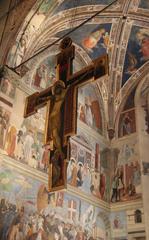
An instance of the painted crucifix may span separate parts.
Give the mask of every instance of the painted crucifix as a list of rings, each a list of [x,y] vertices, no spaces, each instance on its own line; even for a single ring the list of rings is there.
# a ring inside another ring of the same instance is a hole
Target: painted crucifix
[[[68,155],[69,143],[69,137],[76,134],[77,124],[77,91],[78,87],[83,85],[90,81],[93,81],[107,74],[108,72],[108,59],[107,55],[102,56],[92,62],[92,64],[84,68],[80,71],[74,74],[73,73],[73,61],[75,53],[75,48],[70,38],[66,36],[62,41],[60,45],[60,52],[57,56],[56,77],[56,81],[53,86],[46,89],[41,92],[37,92],[27,97],[25,106],[25,110],[24,117],[27,117],[31,115],[36,113],[38,109],[46,105],[47,107],[45,130],[45,145],[49,146],[50,155],[49,164],[49,191],[54,191],[62,189],[66,187],[66,172]]]

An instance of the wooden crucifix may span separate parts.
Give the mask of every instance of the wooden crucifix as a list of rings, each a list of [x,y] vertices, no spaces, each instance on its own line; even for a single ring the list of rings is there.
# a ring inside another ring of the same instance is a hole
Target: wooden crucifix
[[[77,91],[78,87],[83,85],[90,81],[93,81],[107,74],[108,72],[108,59],[107,55],[102,56],[92,62],[92,64],[84,68],[80,71],[74,74],[73,73],[73,61],[75,53],[75,48],[72,44],[71,38],[67,37],[62,40],[60,47],[60,52],[57,56],[56,77],[56,81],[54,85],[46,89],[41,92],[36,92],[26,98],[25,111],[24,116],[25,118],[31,115],[36,113],[38,109],[46,105],[47,109],[45,129],[45,144],[50,146],[49,173],[49,191],[54,191],[62,189],[66,187],[66,173],[68,153],[69,143],[69,137],[76,134],[77,124]]]

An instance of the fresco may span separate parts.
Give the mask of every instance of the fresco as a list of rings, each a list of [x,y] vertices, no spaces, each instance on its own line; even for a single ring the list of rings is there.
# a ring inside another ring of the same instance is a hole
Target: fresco
[[[48,167],[49,154],[48,150],[46,146],[44,146],[44,129],[45,119],[43,116],[45,113],[45,109],[41,109],[34,115],[26,119],[24,119],[19,129],[14,125],[10,125],[9,129],[7,133],[6,138],[4,149],[6,153],[9,156],[15,159],[20,162],[28,165],[33,168],[46,172]]]
[[[44,0],[41,5],[37,13],[38,15],[42,14],[46,15],[47,13],[50,9],[51,8],[53,8],[53,3],[54,5],[55,0]]]
[[[141,197],[141,172],[139,160],[138,149],[137,150],[138,143],[135,137],[131,138],[127,138],[117,144],[114,149],[115,154],[113,157],[113,164],[111,174],[112,179],[111,180],[111,202],[116,202],[120,201],[133,200]]]
[[[79,99],[78,103],[79,109],[83,108],[85,119],[81,118],[83,111],[79,113],[80,122],[82,122],[84,128],[87,129],[88,134],[83,138],[78,126],[77,134],[80,136],[80,145],[76,142],[71,145],[71,160],[68,166],[68,183],[74,187],[76,187],[82,191],[95,196],[106,201],[109,201],[110,178],[109,174],[109,170],[106,165],[107,157],[101,152],[106,146],[100,139],[100,135],[98,135],[98,139],[88,137],[93,130],[97,133],[102,133],[102,125],[99,104],[99,99],[96,94],[94,87],[90,86],[87,86],[79,89]],[[34,115],[24,119],[23,116],[23,112],[20,108],[23,104],[25,100],[25,96],[19,101],[19,105],[13,105],[13,115],[11,120],[7,129],[3,134],[3,146],[1,146],[5,154],[14,159],[19,163],[22,163],[40,171],[47,173],[49,160],[49,147],[44,146],[44,134],[46,110],[46,107],[42,108]],[[15,103],[18,103],[17,99],[19,95],[17,90],[15,98]],[[86,141],[86,146],[84,146],[84,141]],[[21,90],[19,94],[23,94]],[[85,104],[89,104],[89,106],[85,106]],[[89,119],[89,114],[92,114]],[[100,158],[102,159],[100,163]]]
[[[135,107],[134,100],[135,96],[136,88],[132,90],[132,91],[127,98],[127,99],[124,106],[122,111],[120,115],[119,121],[118,136],[119,137],[121,137],[132,134],[132,133],[136,132],[136,124],[135,111]]]
[[[30,76],[26,76],[26,78],[24,79],[27,85],[31,85],[35,90],[40,90],[40,91],[52,85],[53,85],[56,80],[56,68],[55,70],[56,64],[56,54],[54,54],[49,56],[38,65],[37,65],[35,70],[33,70],[33,76],[31,80]],[[73,72],[80,71],[78,70],[82,69],[82,64],[79,60],[77,63],[74,59],[73,66]],[[57,52],[57,50],[53,51],[56,52]]]
[[[149,58],[149,29],[137,26],[133,26],[130,35],[127,49],[126,54],[124,65],[123,77],[122,82],[122,87],[126,82],[129,78],[130,78],[132,74],[136,72],[136,70],[140,68]]]
[[[24,55],[26,52],[29,42],[33,37],[35,33],[39,28],[41,24],[44,20],[46,16],[46,15],[50,10],[50,8],[52,13],[53,8],[53,4],[56,2],[53,0],[46,0],[42,1],[42,5],[40,2],[39,5],[39,6],[35,13],[29,22],[25,27],[26,28],[22,30],[23,34],[19,34],[16,40],[16,41],[11,48],[7,56],[7,65],[11,67],[17,66],[22,62]]]
[[[57,56],[53,55],[49,57],[41,63],[40,64],[37,68],[35,72],[33,77],[32,84],[35,88],[43,90],[41,89],[43,89],[53,84],[56,80],[55,76],[56,72],[55,70],[56,62],[56,57]]]
[[[11,114],[9,110],[5,109],[5,107],[1,105],[1,102],[0,104],[0,148],[3,148],[4,147],[7,135],[8,128],[9,126],[10,116]]]
[[[20,174],[12,168],[3,165],[2,160],[0,160],[1,167],[0,170],[0,183],[1,181],[0,190],[0,199],[5,198],[5,200],[9,201],[9,203],[17,205],[20,207],[23,205],[27,207],[28,208],[29,206],[29,210],[34,210],[36,209],[36,205],[35,198],[37,194],[36,192],[39,185],[39,181],[32,181],[34,180],[30,178],[21,174]]]
[[[48,169],[49,155],[49,151],[48,147],[44,146],[44,131],[45,127],[46,107],[42,108],[34,115],[24,119],[23,116],[23,111],[22,107],[24,104],[25,96],[18,101],[19,96],[23,94],[22,91],[17,89],[15,96],[15,102],[13,106],[13,113],[11,119],[6,119],[8,114],[2,107],[1,112],[2,112],[1,117],[1,142],[0,149],[1,147],[6,154],[21,163],[26,164],[32,168],[37,169],[46,173]],[[78,103],[79,107],[84,109],[85,116],[84,123],[86,127],[91,126],[91,132],[93,128],[96,132],[102,132],[102,126],[100,114],[99,101],[95,92],[94,88],[90,87],[85,87],[83,91],[84,91],[84,95],[82,94]],[[91,117],[90,122],[86,122],[87,117],[88,119],[88,114],[92,114]],[[87,111],[87,106],[82,104],[90,104]],[[96,194],[96,191],[93,191],[94,194],[99,195],[99,188],[98,190],[98,194]],[[96,162],[96,168],[99,172],[98,165]],[[100,178],[99,173],[98,172],[98,177],[96,181]],[[103,190],[102,198],[104,198],[104,192]],[[95,144],[99,143],[94,140]],[[87,183],[84,182],[83,187]],[[86,190],[90,192],[90,188]],[[86,103],[85,100],[85,94],[86,96]],[[95,168],[95,166],[92,167]]]
[[[2,152],[22,163],[26,164],[33,168],[38,169],[42,171],[47,172],[48,164],[49,153],[47,149],[44,145],[44,140],[45,118],[46,113],[45,108],[41,108],[36,114],[28,118],[24,119],[23,116],[23,110],[22,106],[24,105],[25,99],[25,95],[17,101],[21,93],[23,96],[23,92],[17,89],[14,100],[13,107],[10,112],[8,107],[6,108],[0,103],[0,147],[2,150]],[[10,91],[7,90],[4,96],[7,97],[6,94],[8,91],[8,96]],[[10,82],[10,89],[12,85]],[[2,88],[3,91],[6,88]],[[2,86],[4,86],[3,84],[2,82]],[[11,119],[10,117],[11,114]]]
[[[4,166],[1,167],[0,174],[1,187],[0,196],[0,217],[1,221],[0,230],[0,240],[11,239],[17,239],[21,240],[26,239],[47,240],[51,239],[56,240],[78,240],[82,239],[91,240],[106,240],[106,228],[104,220],[104,217],[108,218],[108,214],[100,209],[84,201],[77,197],[72,196],[69,194],[61,192],[53,193],[49,194],[46,188],[46,186],[38,181],[19,173],[12,168]]]
[[[92,59],[95,59],[102,55],[106,53],[106,50],[108,46],[110,38],[111,23],[107,23],[103,24],[90,24],[82,26],[81,29],[77,29],[74,33],[70,34],[71,39],[72,37],[73,42],[79,45],[84,48],[84,49],[89,55]],[[64,34],[68,32],[68,30],[62,32],[57,34],[58,37],[60,37]]]
[[[90,1],[86,0],[82,0],[79,2],[74,1],[76,0],[68,0],[66,1],[62,1],[64,2],[60,4],[58,8],[57,6],[56,12],[58,12],[69,9],[74,8],[81,6],[90,5],[107,5],[111,3],[113,1],[109,0],[94,0]]]
[[[112,237],[115,237],[114,239],[118,239],[116,237],[120,237],[120,239],[124,239],[124,236],[126,240],[127,234],[127,227],[126,212],[122,211],[120,212],[113,212],[110,214],[111,228],[111,233]]]
[[[110,171],[109,164],[110,162],[108,156],[108,150],[105,143],[103,143],[103,139],[96,139],[90,136],[90,132],[86,133],[85,134],[83,129],[78,131],[78,136],[72,139],[71,138],[70,155],[70,160],[67,169],[67,183],[72,186],[77,188],[83,192],[94,196],[105,201],[109,201],[110,197]],[[107,149],[107,153],[106,150]]]
[[[11,67],[18,66],[21,62],[25,53],[27,48],[28,34],[24,34],[20,40],[21,41],[16,41],[14,45],[12,47],[7,56],[7,65]]]
[[[0,86],[0,92],[11,99],[14,99],[15,95],[15,90],[16,90],[14,85],[11,83],[9,79],[3,78],[2,78]]]
[[[145,0],[140,0],[139,7],[140,8],[149,9],[149,2]]]
[[[149,163],[147,162],[142,162],[143,168],[143,173],[144,175],[149,176]]]
[[[87,85],[78,89],[78,119],[89,127],[93,129],[99,133],[102,134],[102,120],[100,108],[99,98],[96,91],[94,86],[90,85]]]
[[[121,137],[132,134],[132,133],[136,132],[136,128],[135,113],[135,109],[131,109],[126,111],[125,111],[121,113],[119,121],[119,129],[118,136]]]

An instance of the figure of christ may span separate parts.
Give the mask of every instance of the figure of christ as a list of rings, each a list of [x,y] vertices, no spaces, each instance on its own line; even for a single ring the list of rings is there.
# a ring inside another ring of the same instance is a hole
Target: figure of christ
[[[62,107],[65,97],[67,90],[66,88],[65,90],[65,86],[64,82],[60,81],[57,81],[54,85],[52,89],[52,100],[53,102],[50,110],[49,117],[48,131],[48,135],[52,135],[50,136],[53,142],[53,148],[58,150],[62,157],[63,153],[62,148],[61,129],[62,131]]]
[[[63,185],[64,179],[64,175],[65,175],[62,169],[63,162],[65,158],[65,154],[63,150],[63,145],[62,141],[63,137],[62,126],[63,121],[62,110],[65,97],[67,90],[63,81],[57,80],[51,89],[51,93],[46,97],[39,97],[38,101],[38,105],[44,101],[48,101],[49,103],[49,111],[47,114],[47,134],[51,140],[49,143],[50,143],[51,157],[51,162],[50,160],[51,166],[51,173],[50,180],[53,179],[51,180],[53,181],[49,181],[50,188],[58,187],[59,185]]]

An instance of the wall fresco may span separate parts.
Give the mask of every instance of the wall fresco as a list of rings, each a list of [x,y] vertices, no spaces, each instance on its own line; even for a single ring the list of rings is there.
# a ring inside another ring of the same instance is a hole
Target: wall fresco
[[[48,153],[46,147],[44,147],[44,128],[45,118],[44,120],[43,116],[45,113],[45,109],[42,109],[35,114],[35,115],[23,120],[20,127],[16,126],[14,124],[10,126],[6,137],[7,139],[4,148],[8,156],[12,157],[18,161],[22,163],[26,164],[33,168],[41,170],[47,172],[48,164]]]
[[[31,168],[47,173],[48,169],[49,157],[49,151],[48,147],[44,146],[44,131],[45,127],[46,107],[41,109],[34,115],[24,119],[23,116],[23,110],[22,106],[24,105],[26,95],[20,90],[16,89],[16,91],[11,119],[7,128],[7,131],[2,128],[4,130],[2,134],[3,145],[1,147],[4,153],[18,162],[27,165]],[[88,148],[83,147],[83,140],[78,150],[78,154],[75,158],[75,163],[68,167],[68,179],[72,174],[71,178],[74,178],[75,170],[76,168],[76,176],[75,180],[70,180],[67,182],[83,191],[89,193],[108,202],[109,198],[109,194],[108,192],[110,185],[109,183],[110,179],[108,170],[100,163],[100,152],[105,146],[101,143],[102,141],[92,138],[88,143],[87,147]],[[90,86],[83,88],[79,94],[78,108],[85,108],[85,104],[89,104],[89,111],[84,111],[85,117],[84,122],[81,118],[81,114],[80,112],[78,121],[82,122],[82,123],[86,129],[91,129],[87,131],[93,132],[92,131],[93,128],[96,133],[102,133],[102,123],[100,110],[99,103],[99,99],[97,96],[94,88]],[[87,152],[87,148],[92,149]],[[73,154],[70,159],[74,158]],[[73,165],[77,165],[75,169]],[[72,169],[73,173],[69,170]],[[86,122],[86,118],[89,122]],[[87,115],[91,114],[91,116]],[[78,132],[79,135],[79,129]]]
[[[7,134],[9,126],[11,112],[5,108],[5,106],[0,103],[0,148],[3,148],[5,144],[7,138]]]
[[[0,174],[1,185],[0,200],[0,217],[1,221],[0,230],[0,234],[1,240],[8,239],[37,239],[46,240],[50,239],[57,240],[55,239],[76,240],[82,239],[93,240],[105,240],[107,236],[106,225],[104,217],[108,218],[108,214],[100,209],[78,198],[62,192],[53,193],[49,194],[45,185],[36,180],[19,173],[12,168],[4,166],[1,167]]]
[[[110,214],[111,228],[111,233],[112,239],[126,239],[127,237],[127,222],[126,213],[125,211],[121,211],[119,212],[113,212]]]
[[[2,152],[22,163],[26,164],[33,168],[38,169],[42,171],[47,172],[48,164],[48,153],[47,149],[44,145],[44,140],[45,118],[46,113],[45,108],[40,109],[36,114],[28,118],[24,119],[23,116],[24,109],[22,107],[24,104],[26,95],[20,90],[16,89],[16,92],[13,100],[13,104],[10,108],[5,104],[0,103],[0,147]],[[6,92],[2,95],[6,98],[2,99],[4,101],[8,100],[8,94],[10,99],[11,88],[12,84],[10,80],[10,87],[6,86],[5,89],[2,81],[2,86],[1,91]]]
[[[32,86],[36,88],[37,89],[44,89],[49,86],[53,84],[56,80],[55,76],[56,72],[55,70],[56,62],[56,57],[57,56],[53,55],[49,57],[41,63],[40,64],[37,68],[34,74],[32,82]]]
[[[56,65],[57,53],[58,53],[57,49],[53,49],[55,50],[52,50],[53,54],[51,54],[37,65],[36,66],[29,74],[29,76],[28,77],[28,72],[24,79],[25,83],[30,86],[36,90],[40,91],[52,85],[53,85],[56,80],[56,68],[55,70]],[[83,66],[84,68],[84,64],[78,59],[77,61],[75,60],[74,59],[73,66],[73,72],[76,72],[82,69]],[[30,76],[31,75],[33,76]]]
[[[123,74],[122,85],[124,85],[129,78],[130,78],[132,74],[136,72],[136,70],[140,68],[149,58],[149,29],[137,26],[133,26],[131,31],[128,43],[128,45],[125,58],[124,69]]]
[[[132,133],[136,132],[136,123],[135,110],[135,106],[134,101],[136,89],[133,89],[131,93],[129,95],[126,101],[122,111],[119,118],[118,135],[118,137],[121,137],[132,134]]]
[[[113,159],[113,164],[111,174],[112,179],[111,180],[111,202],[114,202],[132,200],[137,199],[141,197],[141,174],[140,163],[137,146],[138,146],[138,143],[135,136],[132,137],[128,137],[125,139],[114,145],[113,154],[114,154]]]
[[[15,95],[15,89],[16,89],[14,85],[15,84],[12,84],[10,80],[5,78],[2,78],[0,85],[0,90],[1,94],[7,97],[8,97],[9,100],[14,99]]]
[[[94,196],[105,201],[109,201],[110,197],[110,150],[105,142],[100,138],[100,134],[97,138],[90,136],[90,131],[82,128],[78,130],[77,137],[71,139],[70,154],[70,159],[67,170],[67,182],[72,186],[77,188],[83,192]]]
[[[135,114],[135,110],[134,108],[129,110],[128,110],[121,113],[119,121],[119,129],[118,136],[121,137],[128,135],[129,135],[136,132],[136,127]]]
[[[142,162],[143,168],[143,174],[149,176],[149,163],[147,162]]]
[[[102,119],[101,115],[100,104],[98,94],[95,89],[95,87],[90,85],[87,85],[78,89],[78,119],[84,123],[89,127],[102,134]]]

